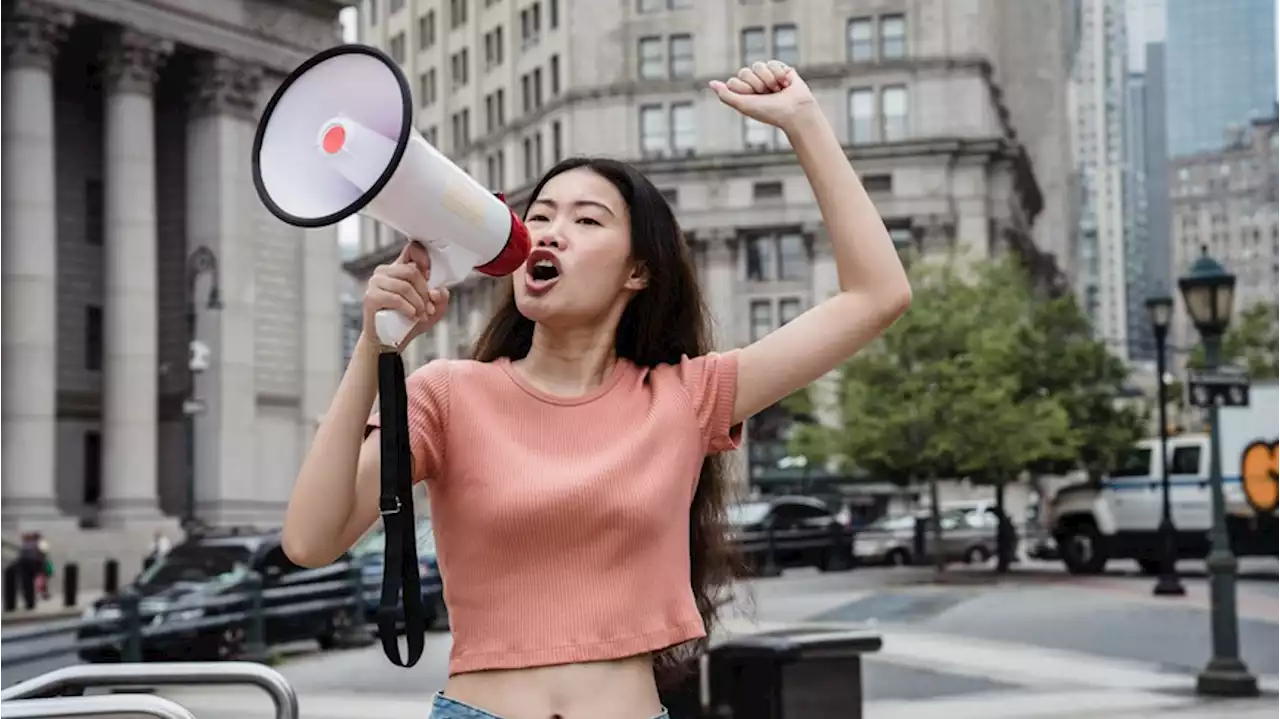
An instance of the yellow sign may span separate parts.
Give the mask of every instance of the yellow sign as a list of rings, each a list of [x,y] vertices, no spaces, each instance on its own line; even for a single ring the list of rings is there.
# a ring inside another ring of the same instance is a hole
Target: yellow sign
[[[1275,512],[1280,501],[1280,488],[1277,477],[1277,440],[1267,441],[1255,441],[1246,447],[1241,457],[1241,479],[1244,495],[1251,506],[1262,515]]]

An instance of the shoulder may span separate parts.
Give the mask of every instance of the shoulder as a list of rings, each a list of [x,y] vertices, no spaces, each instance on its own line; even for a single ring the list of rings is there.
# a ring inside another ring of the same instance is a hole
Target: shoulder
[[[711,352],[703,355],[693,356],[683,355],[678,362],[659,365],[649,370],[655,381],[667,380],[676,382],[688,388],[698,387],[709,381],[714,382],[723,376],[736,376],[737,363],[740,350],[734,349],[724,352]]]

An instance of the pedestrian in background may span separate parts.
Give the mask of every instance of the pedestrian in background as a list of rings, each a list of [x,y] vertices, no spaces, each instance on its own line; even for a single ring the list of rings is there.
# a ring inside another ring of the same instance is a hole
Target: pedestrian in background
[[[426,482],[453,637],[448,682],[432,703],[431,719],[598,717],[637,719],[668,716],[659,699],[658,682],[678,675],[702,649],[734,575],[723,524],[728,487],[719,454],[739,446],[742,421],[820,378],[883,332],[909,306],[910,286],[884,224],[857,178],[830,124],[796,71],[776,61],[755,64],[711,88],[725,105],[786,133],[813,188],[831,240],[840,290],[768,336],[742,349],[712,353],[710,327],[690,250],[662,193],[636,169],[611,159],[570,159],[556,165],[535,185],[524,217],[535,248],[474,348],[474,360],[432,361],[407,378],[413,479]],[[394,263],[377,268],[365,294],[363,334],[301,469],[286,513],[282,543],[293,562],[313,568],[334,561],[379,517],[380,418],[369,415],[377,392],[377,363],[380,347],[372,317],[388,308],[419,319],[406,343],[446,315],[448,292],[428,289],[429,259],[421,246],[411,242]]]

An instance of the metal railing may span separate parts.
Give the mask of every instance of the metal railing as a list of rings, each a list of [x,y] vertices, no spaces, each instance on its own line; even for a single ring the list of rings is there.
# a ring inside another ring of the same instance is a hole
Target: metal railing
[[[295,574],[292,582],[264,589],[262,576],[250,571],[245,590],[188,601],[164,602],[141,596],[132,586],[121,589],[114,606],[86,611],[84,617],[11,630],[3,633],[4,652],[0,664],[7,667],[95,650],[117,653],[123,662],[142,662],[150,647],[169,639],[187,638],[194,633],[210,634],[229,629],[244,629],[243,655],[246,659],[266,656],[269,620],[309,613],[318,614],[350,606],[354,627],[364,627],[365,585],[358,566],[351,562]],[[313,581],[332,575],[337,579]],[[25,651],[32,644],[45,644]]]
[[[0,703],[0,719],[31,719],[51,717],[76,717],[129,716],[148,716],[160,719],[197,719],[190,711],[173,701],[159,697],[146,695],[104,695],[100,696],[27,700],[21,700]]]
[[[276,710],[276,719],[299,719],[299,705],[295,690],[278,671],[254,662],[162,662],[164,663],[83,665],[58,669],[20,683],[0,692],[0,711],[7,718],[10,703],[33,704],[42,701],[60,701],[68,695],[82,694],[86,689],[112,687],[144,687],[184,685],[255,685],[264,690],[271,698]],[[61,716],[57,714],[26,714],[25,716]],[[148,695],[117,695],[138,698]],[[172,716],[191,716],[185,713]]]

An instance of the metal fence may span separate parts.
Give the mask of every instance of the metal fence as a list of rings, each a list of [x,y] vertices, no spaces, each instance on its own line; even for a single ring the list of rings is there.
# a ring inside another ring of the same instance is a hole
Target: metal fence
[[[276,719],[299,719],[299,705],[295,690],[279,672],[253,662],[195,662],[136,664],[89,665],[59,669],[21,683],[0,692],[0,715],[6,718],[124,715],[143,715],[165,719],[195,719],[190,711],[171,700],[145,694],[124,694],[81,696],[86,689],[116,687],[145,687],[185,685],[257,685],[270,696],[275,707]]]
[[[5,632],[3,636],[4,650],[0,666],[9,667],[65,655],[96,650],[118,651],[123,662],[142,662],[149,644],[193,633],[232,628],[244,630],[243,658],[260,659],[265,657],[268,644],[267,621],[273,619],[351,607],[354,627],[364,627],[364,583],[358,566],[351,562],[334,569],[335,573],[345,572],[345,577],[334,580],[264,588],[262,575],[250,571],[244,591],[170,603],[142,597],[133,586],[127,586],[118,593],[118,605],[95,612],[88,610],[80,619],[60,620]],[[71,642],[57,641],[69,637]]]

